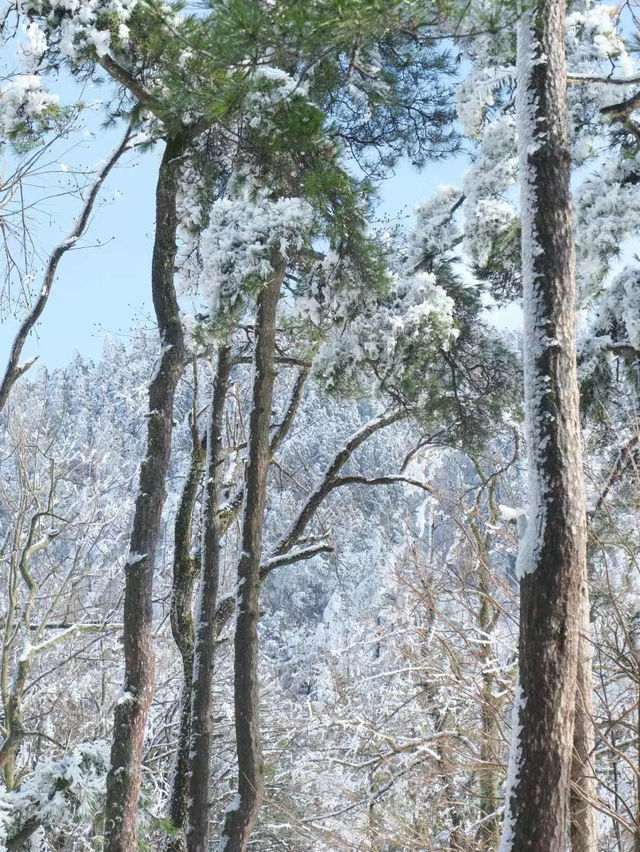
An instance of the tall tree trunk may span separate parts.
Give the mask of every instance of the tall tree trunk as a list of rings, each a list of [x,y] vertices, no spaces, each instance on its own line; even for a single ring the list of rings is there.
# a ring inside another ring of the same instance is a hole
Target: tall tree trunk
[[[570,802],[571,818],[571,852],[597,852],[597,828],[596,811],[592,803],[596,798],[595,747],[595,734],[593,722],[593,695],[594,691],[593,676],[592,645],[590,631],[590,607],[588,577],[586,570],[582,580],[581,597],[581,618],[578,657],[575,728],[574,733],[574,748],[572,770],[572,786]]]
[[[638,763],[636,779],[636,816],[635,825],[634,848],[634,852],[640,852],[640,677],[637,682],[638,696],[638,708],[636,712],[636,726],[637,748],[637,757]]]
[[[188,658],[183,653],[183,698],[176,770],[172,780],[170,811],[173,827],[179,830],[168,842],[166,852],[182,852],[187,848],[186,829],[191,822],[192,842],[196,842],[197,835],[206,849],[209,828],[208,813],[208,797],[199,793],[208,783],[208,776],[211,759],[211,734],[208,729],[204,736],[196,734],[191,747],[191,708],[194,632],[191,614],[193,583],[181,585],[182,590],[178,598],[183,621],[188,630],[174,630],[174,637],[180,647],[179,636],[188,632],[191,637],[190,654]],[[198,706],[197,714],[203,725],[209,725],[211,714],[211,665],[214,660],[215,640],[235,611],[235,597],[227,596],[219,601],[215,609],[215,636],[209,632],[201,634],[201,642],[198,647],[198,668],[202,668],[201,655],[210,661],[205,664],[209,686],[202,680],[196,702]],[[215,459],[209,459],[209,487],[215,486],[215,493],[209,493],[204,514],[203,529],[208,530],[210,558],[205,553],[204,560],[211,568],[211,560],[218,557],[213,543],[220,543],[236,515],[236,506],[242,506],[243,498],[233,497],[233,511],[224,511],[220,504],[220,484],[213,476],[221,471],[221,464]],[[213,393],[209,434],[222,435],[222,413],[231,361],[225,349],[224,359],[218,361],[218,375]],[[292,425],[301,402],[308,373],[306,369],[301,371],[293,385],[290,401],[281,423],[271,439],[270,452],[271,457],[284,439]],[[188,820],[189,778],[203,777],[204,783],[194,781],[198,786],[193,801],[193,820]],[[200,599],[201,610],[215,601],[217,593]],[[199,768],[191,772],[189,754],[191,750]],[[208,618],[201,614],[201,624],[208,623]],[[210,580],[218,569],[214,565],[214,571],[209,574]],[[226,374],[227,378],[223,383],[221,373]],[[188,612],[189,624],[185,623]]]
[[[521,17],[518,33],[518,74],[517,103],[521,185],[522,255],[525,324],[524,353],[526,422],[529,462],[529,518],[519,557],[521,591],[519,691],[505,820],[501,843],[501,852],[563,852],[567,835],[575,706],[581,585],[586,561],[586,519],[581,452],[581,437],[575,347],[575,259],[570,188],[570,159],[567,146],[566,69],[564,46],[565,0],[542,0]]]
[[[156,194],[156,225],[152,265],[152,293],[161,344],[160,360],[149,387],[149,409],[147,423],[147,453],[142,463],[128,559],[125,567],[124,632],[125,673],[123,691],[116,705],[110,768],[108,775],[105,823],[105,852],[137,852],[138,815],[144,730],[154,688],[155,658],[152,637],[153,610],[152,597],[155,556],[165,495],[165,482],[170,456],[175,389],[185,367],[185,347],[174,283],[177,221],[176,204],[180,157],[187,144],[182,138],[170,138],[167,142],[159,172]]]
[[[638,707],[636,713],[636,746],[638,766],[636,770],[635,789],[635,817],[633,831],[633,848],[634,852],[640,851],[640,647],[637,626],[627,632],[628,639],[631,652],[633,658],[636,678],[636,693],[638,697]]]
[[[262,531],[270,456],[269,435],[275,371],[276,314],[285,268],[284,261],[274,252],[272,263],[274,274],[259,294],[257,307],[252,406],[249,425],[248,458],[245,474],[245,496],[242,533],[242,552],[238,566],[238,607],[234,645],[235,656],[234,689],[236,742],[238,765],[238,795],[235,807],[227,812],[221,844],[226,852],[245,852],[251,832],[260,808],[264,782],[259,723],[258,657],[258,639],[260,567],[262,544]]]
[[[188,852],[209,852],[209,792],[212,728],[211,710],[214,657],[216,636],[216,606],[218,590],[222,531],[219,508],[223,469],[226,456],[223,444],[224,411],[231,365],[230,349],[222,346],[218,354],[207,437],[207,481],[203,520],[201,584],[198,604],[193,669],[191,719],[191,737],[189,771],[189,823],[187,835]]]
[[[205,453],[197,426],[197,415],[194,402],[194,411],[192,415],[192,448],[189,472],[182,492],[174,529],[174,551],[171,608],[171,625],[173,637],[182,659],[183,680],[180,701],[180,725],[169,802],[169,817],[173,831],[167,842],[167,852],[183,852],[186,847],[185,837],[188,817],[190,726],[193,660],[195,637],[195,631],[192,613],[194,587],[199,571],[199,559],[191,553],[193,516],[199,485],[205,465]],[[197,381],[197,369],[193,376]]]
[[[472,518],[469,523],[477,547],[480,603],[477,618],[480,635],[484,639],[480,652],[480,663],[482,671],[481,698],[481,728],[479,784],[480,813],[481,821],[476,838],[484,852],[493,852],[498,846],[500,834],[498,811],[500,776],[500,710],[499,703],[494,694],[496,680],[492,663],[493,651],[489,638],[495,628],[497,617],[492,601],[491,588],[491,570],[489,562],[489,533],[483,536],[476,522]]]

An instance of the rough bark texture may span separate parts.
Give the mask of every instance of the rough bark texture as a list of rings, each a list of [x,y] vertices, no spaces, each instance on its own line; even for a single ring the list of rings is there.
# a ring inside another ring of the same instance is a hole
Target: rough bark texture
[[[521,570],[526,571],[521,581],[519,734],[514,759],[515,778],[509,793],[501,847],[504,852],[563,852],[567,836],[575,705],[581,583],[586,559],[586,527],[575,347],[575,261],[570,186],[570,163],[566,134],[565,0],[541,0],[519,30],[518,116],[522,190],[523,276],[525,311],[524,367],[530,476],[529,525],[520,559]]]
[[[105,852],[137,852],[138,801],[140,792],[142,751],[145,725],[153,694],[155,659],[152,636],[153,609],[152,597],[155,554],[165,496],[165,481],[170,455],[175,389],[185,367],[184,339],[174,285],[177,219],[176,198],[180,157],[186,147],[183,139],[168,139],[160,167],[156,193],[156,226],[152,265],[152,292],[161,345],[160,359],[149,387],[149,409],[147,425],[147,454],[141,465],[139,491],[135,508],[129,555],[125,568],[124,633],[125,674],[123,692],[116,706],[111,754],[111,767],[108,775],[105,823]]]
[[[590,630],[590,607],[588,577],[585,570],[581,587],[581,609],[577,675],[576,712],[574,735],[574,748],[572,770],[572,785],[570,801],[570,831],[572,852],[598,852],[596,811],[592,803],[597,800],[595,765],[595,732],[593,722],[593,696],[594,692],[592,650]]]
[[[188,852],[209,852],[209,792],[212,728],[212,688],[216,635],[216,606],[218,590],[222,529],[219,510],[222,477],[226,455],[223,444],[224,411],[231,365],[230,350],[226,347],[220,347],[213,390],[207,439],[207,480],[203,522],[201,577],[194,650],[191,716],[191,738],[189,768],[189,822],[187,836]]]
[[[636,807],[635,833],[634,840],[634,852],[640,852],[640,771],[636,777],[636,799],[635,803]],[[640,769],[640,686],[639,684],[638,694],[639,708],[637,712],[636,724],[637,748],[637,754],[638,766]]]
[[[496,696],[496,679],[492,662],[493,649],[489,638],[496,628],[497,612],[492,602],[491,571],[489,560],[490,533],[482,534],[476,522],[472,519],[469,523],[477,548],[480,603],[477,615],[479,634],[487,639],[480,647],[479,660],[482,672],[481,697],[481,721],[480,766],[478,770],[480,816],[481,820],[476,838],[484,852],[492,852],[497,848],[500,837],[500,825],[498,813],[499,802],[501,750],[500,703]]]
[[[188,815],[190,727],[193,658],[195,633],[192,611],[194,589],[199,570],[199,560],[191,554],[192,540],[192,523],[198,489],[204,467],[206,454],[201,442],[194,411],[192,422],[192,448],[189,472],[182,492],[174,529],[174,553],[171,607],[171,625],[173,637],[182,659],[183,680],[180,702],[180,725],[169,802],[169,818],[175,833],[167,840],[167,852],[182,852],[186,847],[185,835]]]
[[[223,832],[222,845],[226,852],[245,852],[261,803],[264,775],[259,726],[258,649],[259,595],[263,520],[266,495],[267,478],[271,454],[269,438],[275,371],[276,312],[285,269],[281,257],[272,257],[274,275],[259,294],[257,307],[252,406],[249,425],[248,458],[245,474],[245,492],[242,534],[242,552],[238,566],[238,609],[234,644],[235,658],[234,689],[236,739],[238,765],[238,806],[227,813]]]

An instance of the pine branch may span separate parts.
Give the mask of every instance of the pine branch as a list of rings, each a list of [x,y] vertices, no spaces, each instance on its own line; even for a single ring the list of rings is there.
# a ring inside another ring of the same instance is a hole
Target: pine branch
[[[630,97],[618,103],[609,105],[601,108],[601,113],[615,119],[624,119],[629,117],[634,111],[640,107],[640,90]]]
[[[626,357],[640,357],[640,351],[628,341],[620,341],[607,344],[605,348],[612,353]]]
[[[106,53],[104,56],[98,58],[98,62],[109,75],[128,90],[140,104],[150,110],[157,117],[161,118],[162,107],[161,102],[152,95],[131,73],[118,63]]]
[[[640,84],[640,77],[632,77],[626,78],[612,77],[593,75],[581,75],[567,75],[567,84],[597,83],[608,84],[619,86]]]

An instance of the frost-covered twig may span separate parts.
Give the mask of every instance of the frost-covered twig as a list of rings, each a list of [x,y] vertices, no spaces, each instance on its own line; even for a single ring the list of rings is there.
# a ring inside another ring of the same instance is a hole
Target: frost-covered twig
[[[67,639],[78,633],[90,633],[103,632],[123,629],[123,623],[117,623],[101,624],[97,623],[78,623],[67,626],[61,633],[35,645],[30,646],[30,653],[32,657],[61,643]]]

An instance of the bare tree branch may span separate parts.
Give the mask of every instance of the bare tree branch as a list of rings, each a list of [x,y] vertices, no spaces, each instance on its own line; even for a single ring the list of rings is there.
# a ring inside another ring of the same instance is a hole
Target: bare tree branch
[[[640,107],[640,90],[628,98],[620,102],[606,106],[601,109],[601,113],[615,119],[628,118],[630,114]]]
[[[338,474],[355,451],[360,446],[377,431],[406,417],[408,413],[404,410],[398,410],[374,419],[356,432],[336,455],[326,471],[321,482],[307,500],[289,530],[277,545],[272,558],[288,553],[297,542],[315,513],[329,492],[335,487],[338,480]]]
[[[587,75],[567,75],[567,84],[599,83],[615,85],[619,86],[640,84],[640,77],[633,77],[625,78],[609,76]]]
[[[636,434],[621,447],[608,479],[604,487],[600,493],[591,514],[593,514],[601,508],[606,500],[609,493],[628,467],[636,463],[640,439],[640,435]]]
[[[392,485],[401,483],[408,484],[426,491],[431,494],[436,494],[436,489],[430,484],[408,477],[400,475],[389,475],[374,477],[369,477],[358,475],[341,477],[333,481],[332,489],[343,486],[355,484],[372,485]]]
[[[309,559],[321,553],[334,553],[334,546],[327,542],[323,542],[311,546],[292,550],[285,554],[268,559],[260,568],[260,578],[262,582],[274,569],[290,564]]]
[[[128,127],[123,139],[102,169],[93,185],[78,219],[68,237],[54,249],[49,259],[42,286],[38,298],[20,327],[13,342],[9,358],[0,387],[0,413],[4,409],[11,389],[15,383],[38,359],[34,358],[20,366],[19,361],[26,340],[44,310],[50,295],[58,265],[64,254],[74,247],[85,231],[98,194],[106,178],[127,148],[133,128]]]

